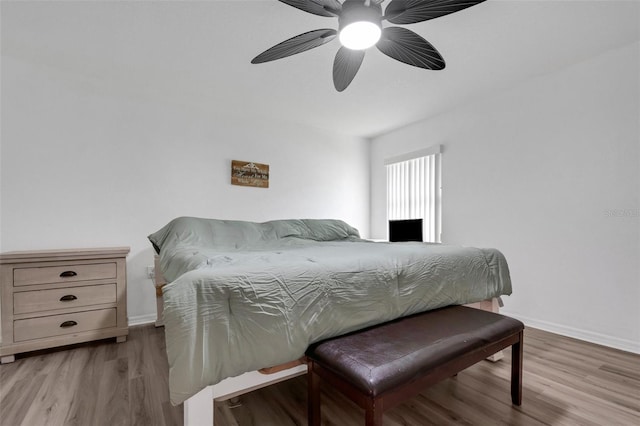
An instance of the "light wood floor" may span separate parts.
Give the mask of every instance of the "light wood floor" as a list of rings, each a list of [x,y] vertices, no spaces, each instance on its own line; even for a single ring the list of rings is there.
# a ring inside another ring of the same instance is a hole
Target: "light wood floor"
[[[497,363],[482,362],[435,386],[385,414],[385,426],[446,424],[488,425],[640,425],[640,356],[614,350],[532,329],[526,329],[524,345],[524,394],[522,407],[513,407],[510,402],[509,378],[510,350],[505,351],[506,359]],[[50,351],[22,355],[13,363],[0,366],[0,422],[1,426],[112,425],[182,425],[182,407],[172,407],[168,401],[167,367],[163,329],[150,326],[131,327],[128,341],[122,345],[110,340]],[[300,377],[242,396],[235,407],[228,402],[216,403],[216,426],[275,426],[306,425],[306,378]],[[325,388],[322,401],[323,425],[360,426],[364,423],[363,411],[332,390]]]

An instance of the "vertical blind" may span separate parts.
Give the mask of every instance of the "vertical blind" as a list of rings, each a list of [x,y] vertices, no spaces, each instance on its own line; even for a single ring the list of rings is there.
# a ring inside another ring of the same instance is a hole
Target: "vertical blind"
[[[430,242],[441,242],[441,221],[440,145],[429,149],[385,160],[387,189],[387,220],[423,219],[423,232],[424,240]]]

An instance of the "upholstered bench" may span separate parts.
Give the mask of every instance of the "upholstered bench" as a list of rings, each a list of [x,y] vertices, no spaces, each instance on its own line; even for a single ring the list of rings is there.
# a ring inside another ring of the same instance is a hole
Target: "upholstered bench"
[[[449,377],[507,347],[512,345],[511,396],[513,404],[520,405],[522,397],[522,346],[524,325],[519,321],[499,314],[462,306],[452,306],[403,318],[314,344],[308,348],[309,426],[320,426],[320,380],[324,381],[339,390],[365,410],[367,426],[381,426],[384,411],[416,395],[429,386]]]

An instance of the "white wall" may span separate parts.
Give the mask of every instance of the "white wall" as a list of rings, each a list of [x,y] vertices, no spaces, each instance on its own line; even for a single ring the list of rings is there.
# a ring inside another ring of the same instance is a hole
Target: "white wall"
[[[557,72],[541,76],[510,90],[376,138],[372,141],[371,162],[372,193],[371,229],[373,238],[385,238],[385,211],[384,158],[443,143],[443,241],[447,243],[500,248],[509,261],[514,290],[513,296],[506,298],[504,312],[520,318],[530,325],[640,353],[640,173],[639,43],[635,43]]]
[[[131,246],[128,262],[128,307],[130,323],[155,319],[155,296],[150,280],[145,277],[146,266],[153,263],[151,245],[145,238],[175,217],[184,215],[256,221],[290,218],[340,218],[355,226],[366,236],[369,228],[369,144],[364,140],[321,132],[315,129],[285,123],[265,122],[238,114],[210,116],[203,112],[156,102],[150,103],[110,90],[113,84],[96,77],[76,75],[3,55],[2,60],[1,173],[1,224],[0,247],[1,251],[104,246]],[[233,158],[270,164],[270,189],[263,189],[230,185],[230,163]]]

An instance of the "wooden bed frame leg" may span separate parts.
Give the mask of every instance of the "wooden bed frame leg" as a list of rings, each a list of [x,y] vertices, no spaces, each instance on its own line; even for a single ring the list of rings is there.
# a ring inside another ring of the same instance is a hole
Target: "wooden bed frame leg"
[[[187,400],[183,403],[184,411],[184,426],[214,426],[214,408],[213,387],[209,386]]]
[[[523,350],[523,330],[519,334],[519,341],[512,345],[512,358],[511,381],[511,389],[512,403],[515,405],[520,406],[522,402],[522,384]]]
[[[471,307],[495,313],[499,313],[499,309],[500,305],[499,298],[495,297],[491,299],[465,305]],[[497,362],[503,359],[504,355],[502,350],[486,358],[486,360],[493,362]]]
[[[320,380],[316,373],[313,370],[313,361],[308,363],[308,372],[307,376],[308,386],[308,426],[321,426],[321,409]]]
[[[486,360],[493,362],[497,362],[503,359],[504,355],[502,350],[486,358]]]

